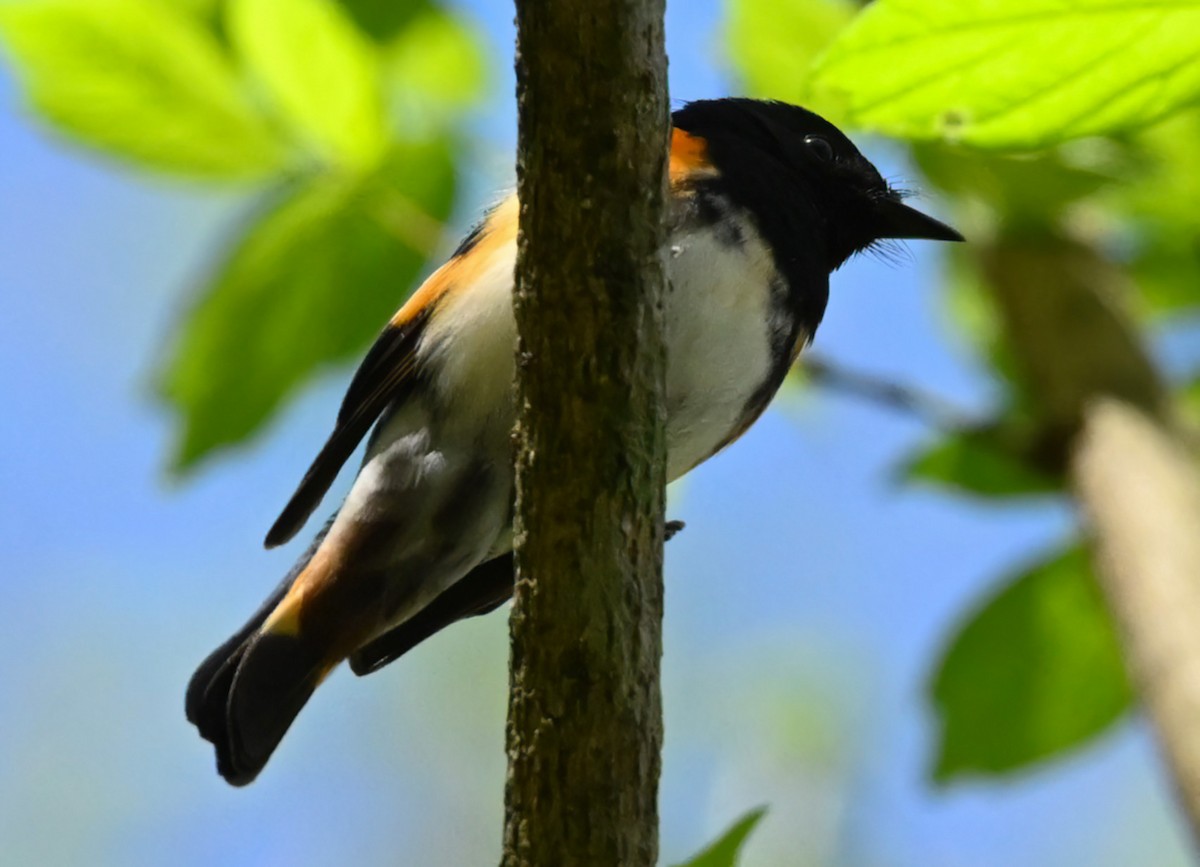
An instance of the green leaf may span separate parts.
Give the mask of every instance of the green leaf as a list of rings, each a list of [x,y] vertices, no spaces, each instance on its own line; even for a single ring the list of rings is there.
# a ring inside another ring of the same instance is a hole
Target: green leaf
[[[450,211],[454,185],[453,164],[448,144],[398,146],[373,175],[357,180],[321,175],[290,191],[240,238],[182,327],[161,385],[162,395],[180,412],[183,429],[173,463],[176,470],[188,469],[214,450],[239,442],[258,430],[282,402],[317,369],[353,356],[373,338],[408,293],[440,235],[440,225]]]
[[[431,9],[413,18],[385,50],[393,113],[402,129],[428,129],[444,124],[449,117],[476,102],[484,91],[486,72],[482,42],[476,33],[457,17],[440,10]]]
[[[819,63],[813,91],[842,105],[849,123],[909,139],[949,139],[989,148],[1035,148],[1083,136],[1107,134],[1148,125],[1200,98],[1200,2],[1196,0],[970,0],[876,0],[847,29]]]
[[[1064,479],[1036,464],[1031,438],[1019,436],[1002,422],[998,424],[951,432],[909,458],[903,466],[902,473],[907,479],[933,482],[963,492],[989,497],[1013,497],[1063,492]]]
[[[310,143],[324,159],[360,168],[372,166],[381,156],[387,144],[380,62],[377,51],[333,0],[230,0],[227,17],[230,38],[253,76],[257,79],[301,138]]]
[[[1186,231],[1184,227],[1176,226],[1149,238],[1130,264],[1130,272],[1139,295],[1153,315],[1170,315],[1200,306],[1200,233]]]
[[[1200,378],[1196,378],[1182,388],[1180,394],[1181,408],[1186,419],[1195,425],[1200,425]]]
[[[1095,584],[1087,554],[1078,546],[1036,564],[1013,579],[958,630],[940,662],[932,682],[932,698],[941,728],[934,778],[940,782],[970,774],[995,774],[1016,770],[1080,746],[1112,725],[1131,707],[1132,696],[1114,631]]]
[[[431,0],[338,0],[339,4],[354,21],[362,31],[381,44],[389,41],[404,29],[415,18],[431,8]]]
[[[201,16],[207,18],[213,15],[223,0],[156,0],[156,2],[182,9]]]
[[[766,807],[759,807],[744,815],[716,841],[700,853],[677,867],[734,867],[738,863],[740,851],[746,839],[766,813]]]
[[[1045,151],[1033,155],[1009,156],[977,151],[939,143],[921,143],[913,147],[913,156],[928,182],[953,195],[960,204],[972,198],[995,210],[1004,222],[1039,227],[1043,227],[1060,218],[1065,208],[1116,182],[1116,174],[1105,167],[1068,162],[1063,152]]]
[[[820,107],[813,105],[808,88],[812,62],[854,17],[857,7],[851,0],[736,0],[730,3],[726,25],[729,54],[737,73],[749,93],[803,104],[820,112]]]
[[[197,175],[239,177],[263,175],[280,169],[287,152],[247,99],[222,50],[197,16],[185,9],[150,0],[51,0],[0,6],[0,37],[35,109],[62,132],[79,141],[144,166]]]
[[[1139,294],[1150,314],[1167,315],[1200,306],[1200,214],[1194,206],[1200,195],[1200,166],[1194,156],[1200,148],[1200,113],[1192,110],[1139,135],[1131,146],[1142,164],[1128,173],[1124,183],[1112,191],[1111,202],[1117,215],[1127,221],[1133,241],[1133,254],[1130,270]]]

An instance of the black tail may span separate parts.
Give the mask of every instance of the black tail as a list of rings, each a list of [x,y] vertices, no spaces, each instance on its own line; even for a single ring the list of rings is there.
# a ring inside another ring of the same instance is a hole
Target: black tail
[[[188,693],[199,696],[189,708],[189,720],[196,725],[201,735],[215,746],[218,772],[229,783],[239,786],[248,784],[256,778],[326,671],[326,659],[298,637],[257,631],[228,655],[206,682],[194,680]],[[212,657],[201,669],[208,668]]]
[[[203,738],[215,745],[218,773],[233,785],[246,785],[257,776],[323,675],[328,664],[321,650],[299,636],[261,631],[264,622],[286,594],[295,579],[305,567],[325,535],[324,529],[282,582],[245,625],[205,659],[189,681],[185,703],[187,719],[196,726]]]

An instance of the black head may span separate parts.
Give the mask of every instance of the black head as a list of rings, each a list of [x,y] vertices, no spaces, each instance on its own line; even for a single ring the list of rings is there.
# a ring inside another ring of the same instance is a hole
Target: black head
[[[782,102],[731,98],[691,102],[673,114],[674,126],[706,141],[708,158],[720,173],[720,182],[728,195],[753,213],[778,256],[816,245],[823,247],[820,265],[831,272],[850,257],[880,239],[903,238],[960,241],[964,238],[952,228],[902,203],[901,194],[892,188],[840,130],[813,112]]]

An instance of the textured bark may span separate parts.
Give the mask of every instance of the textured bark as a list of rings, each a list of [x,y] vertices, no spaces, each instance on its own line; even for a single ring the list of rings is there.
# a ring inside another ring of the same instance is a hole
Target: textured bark
[[[662,735],[660,686],[663,517],[665,476],[662,310],[665,181],[668,117],[662,0],[520,0],[517,4],[519,133],[518,191],[522,204],[517,271],[518,385],[516,550],[517,580],[511,624],[512,656],[507,746],[509,761],[503,865],[654,866],[657,855],[657,793]]]
[[[998,242],[983,257],[1012,346],[1040,411],[1062,444],[1061,454],[1089,525],[1100,583],[1121,635],[1125,657],[1136,687],[1154,725],[1164,759],[1196,838],[1200,838],[1200,472],[1187,435],[1180,431],[1163,384],[1121,299],[1131,291],[1115,267],[1086,246],[1066,240],[1035,246],[1013,239]]]

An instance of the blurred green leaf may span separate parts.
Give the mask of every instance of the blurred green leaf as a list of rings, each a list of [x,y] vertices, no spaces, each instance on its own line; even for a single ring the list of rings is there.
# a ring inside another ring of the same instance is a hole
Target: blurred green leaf
[[[819,62],[813,84],[814,92],[844,107],[846,120],[866,128],[909,139],[949,139],[989,148],[1035,148],[1074,138],[1132,129],[1160,120],[1200,97],[1200,3],[1195,0],[1005,0],[876,0],[856,18]]]
[[[940,782],[971,773],[994,774],[1015,770],[1081,745],[1116,722],[1130,708],[1132,697],[1114,631],[1094,581],[1088,556],[1077,546],[1032,566],[1012,580],[961,627],[943,656],[932,682],[932,698],[942,729],[934,776]]]
[[[1149,235],[1147,242],[1130,265],[1131,275],[1140,295],[1152,314],[1169,315],[1200,306],[1200,235],[1189,233],[1184,227],[1176,226],[1164,232]]]
[[[183,9],[196,14],[207,17],[215,13],[218,7],[224,0],[156,0],[165,5]]]
[[[952,432],[910,457],[903,465],[902,474],[910,480],[920,480],[937,483],[962,492],[991,497],[1013,497],[1063,492],[1063,480],[1037,466],[1032,458],[1030,444],[1011,434],[1009,425],[1003,422],[994,425]]]
[[[821,112],[821,107],[814,104],[808,87],[812,63],[854,17],[858,5],[850,0],[734,0],[728,6],[727,36],[730,55],[739,76],[751,94],[795,102]]]
[[[261,175],[278,170],[288,154],[246,98],[232,68],[207,28],[188,10],[152,0],[49,0],[0,6],[0,34],[35,109],[61,131],[86,144],[146,166],[198,175],[243,177]]]
[[[303,140],[310,141],[326,159],[362,168],[372,166],[383,153],[387,141],[380,61],[377,51],[333,0],[229,0],[227,19],[230,38],[254,78],[259,81]]]
[[[1182,409],[1185,415],[1193,424],[1200,425],[1200,376],[1185,385],[1180,394]]]
[[[1021,391],[1020,377],[993,292],[980,268],[980,249],[999,233],[1009,237],[1055,239],[1066,233],[1093,237],[1099,234],[1096,224],[1103,221],[1106,240],[1117,223],[1101,206],[1102,195],[1110,196],[1126,182],[1131,162],[1126,148],[1111,140],[1089,139],[1023,156],[1002,155],[933,142],[914,143],[910,151],[925,178],[950,196],[957,207],[953,221],[974,243],[943,251],[942,310],[956,332],[968,338],[972,346],[1012,393]]]
[[[741,849],[745,841],[767,811],[765,807],[759,807],[749,812],[728,829],[721,837],[702,852],[677,867],[734,867],[738,862]]]
[[[477,34],[458,17],[439,10],[431,9],[413,18],[386,49],[386,59],[394,116],[399,119],[399,127],[406,130],[427,128],[444,124],[448,117],[477,101],[483,92],[486,79],[483,44]]]
[[[1130,266],[1132,277],[1149,312],[1156,315],[1170,314],[1200,305],[1200,214],[1194,204],[1200,199],[1200,162],[1195,158],[1200,146],[1200,112],[1190,111],[1139,134],[1130,146],[1142,163],[1137,170],[1128,172],[1124,183],[1113,189],[1109,201],[1114,210],[1130,227],[1134,251]]]
[[[971,349],[985,359],[990,358],[996,347],[1002,345],[1004,338],[1003,324],[999,319],[995,300],[983,280],[974,250],[953,249],[946,252],[941,260],[942,272],[938,287],[939,297],[938,313],[955,335],[965,337]]]
[[[380,43],[388,42],[405,28],[415,18],[431,8],[433,4],[428,0],[336,0],[339,4],[354,21],[362,31]]]
[[[440,144],[397,146],[374,175],[355,180],[320,175],[289,191],[238,242],[183,324],[161,384],[162,395],[180,412],[183,430],[173,463],[177,470],[190,468],[215,449],[244,440],[260,428],[287,396],[321,367],[353,355],[369,342],[407,295],[439,237],[441,223],[449,213],[455,187],[451,147]]]
[[[913,147],[913,157],[930,183],[955,196],[961,205],[964,199],[977,199],[996,211],[1004,221],[1032,226],[1043,226],[1061,217],[1064,208],[1116,182],[1116,176],[1091,166],[1069,164],[1060,151],[1045,151],[1025,156],[1008,156],[976,151],[939,143],[920,143]]]

